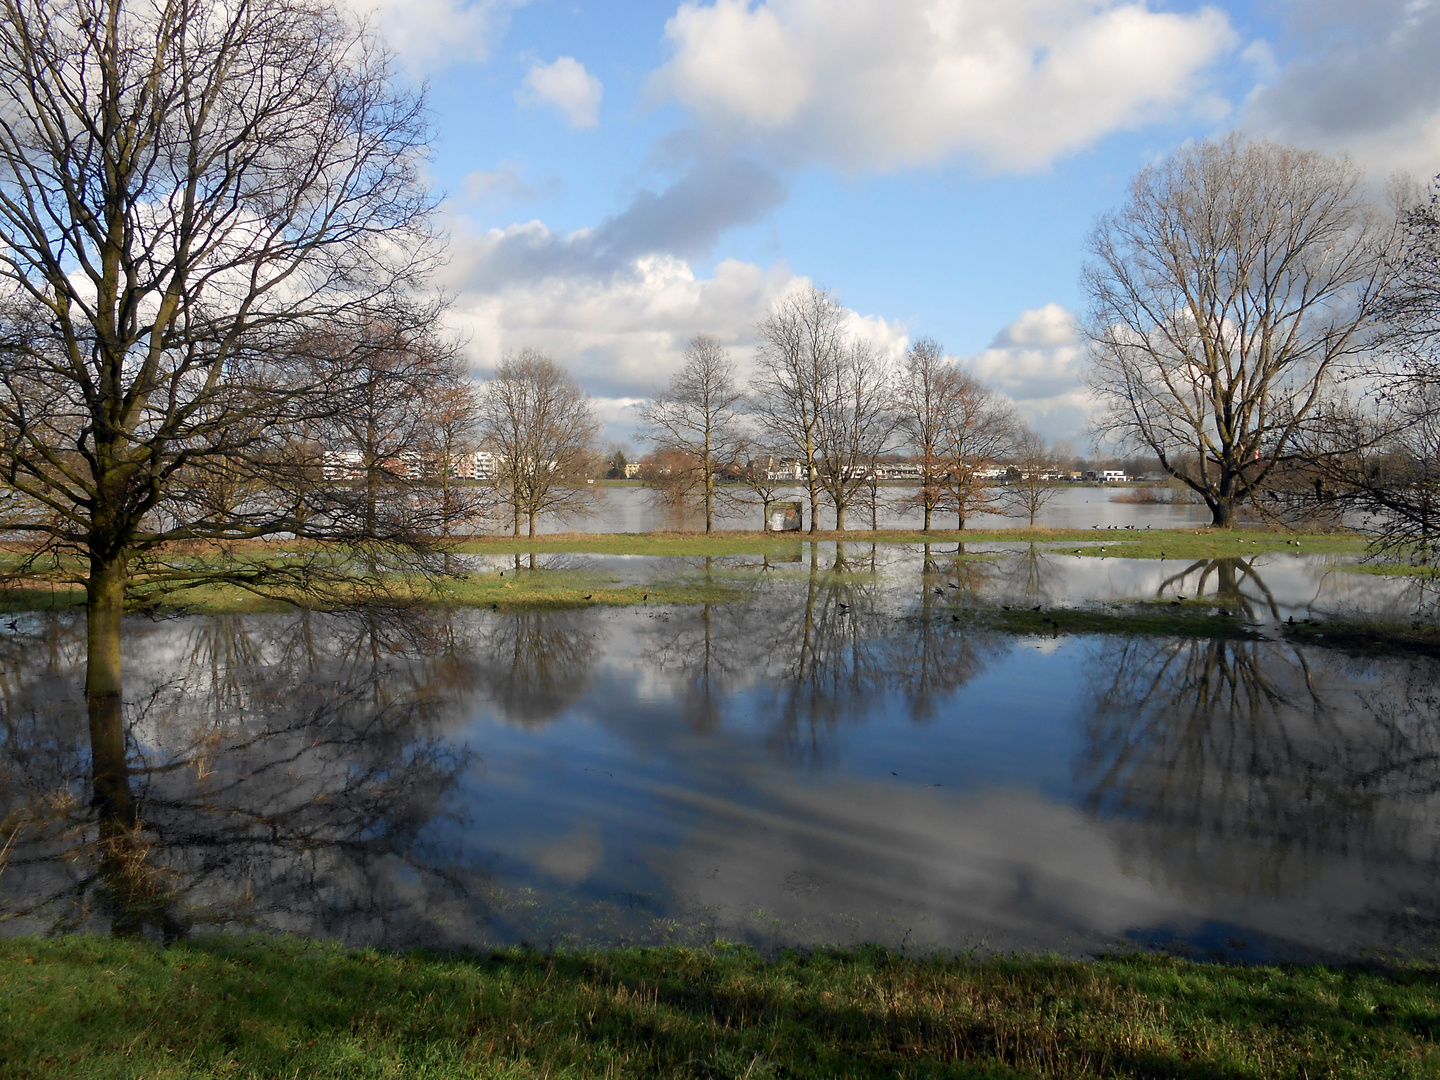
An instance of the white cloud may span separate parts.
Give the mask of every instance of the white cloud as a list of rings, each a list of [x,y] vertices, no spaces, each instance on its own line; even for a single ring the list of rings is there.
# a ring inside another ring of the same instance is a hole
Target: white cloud
[[[849,168],[898,168],[970,153],[997,168],[1037,169],[1106,135],[1199,105],[1210,114],[1215,103],[1203,93],[1202,72],[1236,41],[1226,15],[1209,6],[1188,14],[1152,11],[1145,0],[1019,0],[1001,5],[968,0],[762,0],[717,0],[712,6],[686,0],[666,25],[674,56],[652,78],[652,92],[685,103],[723,140],[764,145],[776,159],[794,163],[813,158]]]
[[[603,87],[600,80],[586,71],[584,65],[572,57],[562,56],[549,65],[534,65],[529,69],[520,89],[516,91],[515,100],[523,107],[553,106],[561,112],[570,127],[578,129],[598,126]]]
[[[595,400],[599,416],[610,425],[610,437],[627,436],[634,421],[633,406],[680,368],[688,339],[699,333],[710,334],[727,347],[745,374],[753,358],[756,326],[785,291],[810,284],[781,262],[768,267],[732,259],[721,261],[708,277],[698,276],[688,261],[672,254],[648,253],[618,261],[592,245],[597,229],[558,235],[538,221],[477,233],[461,218],[451,223],[452,259],[440,284],[455,297],[449,319],[468,341],[474,364],[483,371],[493,366],[504,353],[529,345],[540,349],[566,365]],[[878,317],[851,313],[852,328],[888,352],[904,348],[904,326]]]
[[[341,0],[359,15],[370,18],[389,46],[413,69],[420,72],[438,69],[456,63],[486,61],[496,40],[506,28],[510,11],[524,5],[529,0]]]
[[[1440,64],[1440,4],[1430,0],[1315,0],[1292,4],[1288,38],[1298,57],[1272,75],[1252,94],[1241,124],[1250,132],[1330,150],[1345,150],[1379,176],[1401,168],[1426,178],[1440,171]]]
[[[1073,314],[1058,304],[1052,303],[1025,311],[998,334],[987,349],[963,362],[976,376],[1011,399],[1027,421],[1049,439],[1073,438],[1079,434],[1093,405],[1083,381],[1084,348]]]

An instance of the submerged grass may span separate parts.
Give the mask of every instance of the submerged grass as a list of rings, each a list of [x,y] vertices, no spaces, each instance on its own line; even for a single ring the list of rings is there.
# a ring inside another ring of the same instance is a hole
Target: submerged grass
[[[347,1077],[1022,1077],[1427,1077],[1440,1073],[1440,985],[1430,971],[1379,972],[1308,967],[1237,967],[1142,955],[1075,961],[1051,957],[913,960],[884,951],[784,953],[769,961],[745,949],[627,949],[551,954],[517,950],[466,959],[352,950],[293,941],[217,940],[161,948],[94,937],[0,941],[0,1062],[12,1080],[47,1078]]]
[[[801,562],[813,543],[842,543],[859,559],[871,545],[930,545],[938,555],[961,550],[969,557],[983,558],[996,553],[991,545],[1033,544],[1052,554],[1077,557],[1197,561],[1270,552],[1354,556],[1364,553],[1366,538],[1351,534],[1300,535],[1252,530],[1084,530],[1014,529],[958,532],[954,530],[889,530],[777,534],[760,532],[605,534],[555,534],[537,537],[478,537],[453,546],[456,553],[522,557],[557,554],[706,558],[744,555],[766,557],[780,564]],[[726,602],[742,590],[720,583],[687,581],[670,569],[657,572],[647,584],[617,587],[615,582],[582,570],[549,569],[512,575],[502,583],[495,571],[411,580],[392,589],[394,601],[510,609],[571,607],[599,604]],[[167,596],[149,609],[159,613],[240,614],[282,610],[306,604],[304,597],[264,597],[234,586],[203,584]],[[51,610],[83,605],[85,592],[80,584],[50,584],[22,577],[0,589],[0,612]],[[260,558],[285,553],[285,544],[255,544],[245,550]],[[18,566],[18,548],[0,554],[0,571]],[[1352,568],[1391,573],[1406,569],[1365,564]],[[185,556],[202,563],[208,556],[193,552]]]
[[[1189,602],[1175,605],[1146,602],[1137,604],[1115,605],[1109,610],[1090,608],[1014,609],[1000,608],[972,609],[959,617],[973,619],[1010,633],[1040,635],[1077,634],[1115,634],[1176,637],[1249,638],[1258,636],[1239,616],[1218,612],[1213,603],[1196,604]]]

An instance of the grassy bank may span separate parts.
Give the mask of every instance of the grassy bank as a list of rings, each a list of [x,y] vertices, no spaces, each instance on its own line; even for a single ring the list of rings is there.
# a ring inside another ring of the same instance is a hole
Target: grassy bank
[[[1078,962],[1057,959],[911,960],[876,950],[849,954],[785,954],[769,962],[745,950],[615,950],[551,956],[518,950],[475,959],[396,955],[287,942],[218,941],[161,948],[97,938],[0,941],[0,1063],[7,1078],[390,1077],[1090,1077],[1422,1077],[1440,1072],[1440,984],[1431,973],[1208,965],[1149,955]]]
[[[930,545],[938,557],[962,546],[967,554],[980,557],[997,545],[1035,544],[1050,553],[1079,558],[1122,558],[1197,561],[1270,552],[1354,556],[1364,552],[1365,538],[1347,534],[1300,535],[1242,530],[1086,530],[1015,529],[959,532],[889,530],[777,534],[758,532],[606,534],[567,533],[534,537],[478,537],[455,545],[456,552],[501,557],[555,554],[682,557],[693,559],[732,556],[769,557],[780,562],[802,560],[812,542],[845,543],[858,556],[872,545]],[[519,571],[502,580],[496,569],[468,575],[394,583],[394,600],[442,605],[507,609],[572,607],[601,604],[725,602],[737,592],[720,584],[699,584],[659,574],[649,584],[621,587],[598,572],[578,570]],[[170,594],[156,606],[155,611],[232,614],[280,610],[293,606],[283,598],[266,598],[233,586],[204,585]],[[29,578],[0,589],[0,612],[51,610],[84,604],[83,587],[74,583],[51,585]],[[265,558],[286,553],[285,543],[241,545],[240,557]],[[19,563],[16,548],[0,557],[0,570]],[[205,553],[190,551],[184,557],[204,561]]]
[[[605,534],[601,533],[550,534],[533,538],[504,536],[475,538],[459,545],[459,551],[493,554],[561,552],[653,556],[793,555],[810,542],[843,542],[861,547],[871,544],[931,544],[938,548],[1003,543],[1034,543],[1088,557],[1198,559],[1243,556],[1264,552],[1358,555],[1365,550],[1366,538],[1355,534],[1299,534],[1250,530],[1062,530],[1038,528],[995,530],[855,530],[781,534],[757,532]]]

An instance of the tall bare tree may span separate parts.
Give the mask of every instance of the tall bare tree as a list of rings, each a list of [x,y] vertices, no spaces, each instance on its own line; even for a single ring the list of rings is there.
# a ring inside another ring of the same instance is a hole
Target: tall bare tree
[[[1019,425],[1011,405],[969,373],[954,368],[948,384],[940,440],[944,466],[936,508],[955,513],[958,529],[963,530],[967,519],[978,513],[998,511],[1000,507],[998,490],[989,484],[985,475],[1013,450]]]
[[[845,311],[832,294],[810,286],[783,296],[757,330],[760,343],[756,356],[757,372],[752,385],[755,412],[767,443],[787,448],[802,465],[809,497],[812,532],[817,531],[821,486],[817,457],[820,447],[821,411],[848,343]]]
[[[1334,394],[1307,424],[1301,443],[1299,467],[1286,470],[1286,481],[1266,504],[1306,518],[1318,512],[1332,518],[1353,511],[1364,515],[1376,552],[1440,570],[1440,388],[1440,183],[1437,179],[1428,200],[1420,199],[1402,211],[1402,247],[1382,304],[1383,344],[1360,368],[1353,385],[1364,392]]]
[[[837,531],[845,531],[847,510],[861,496],[877,466],[879,456],[888,451],[895,428],[892,367],[887,358],[866,341],[852,338],[842,344],[820,383],[815,430],[815,458],[819,483],[835,510]]]
[[[582,509],[588,498],[586,485],[573,483],[599,430],[587,396],[564,368],[537,350],[527,348],[503,358],[481,393],[479,416],[482,441],[497,457],[499,495],[512,511],[514,535],[520,535],[521,519],[528,521],[528,534],[534,536],[539,513]]]
[[[1360,171],[1347,160],[1233,136],[1222,142],[1200,142],[1139,173],[1124,208],[1101,219],[1090,240],[1093,259],[1084,276],[1091,307],[1084,327],[1092,348],[1088,383],[1102,405],[1096,431],[1127,448],[1152,450],[1164,469],[1203,498],[1217,527],[1232,524],[1238,504],[1250,497],[1292,451],[1297,437],[1323,397],[1340,364],[1371,347],[1395,229],[1368,201]]]
[[[1011,476],[1002,494],[1006,512],[1014,516],[1027,518],[1029,527],[1033,529],[1039,512],[1060,490],[1053,481],[1055,458],[1043,437],[1023,424],[1016,435],[1010,455]]]
[[[5,503],[0,532],[35,537],[60,557],[55,564],[86,588],[87,626],[86,695],[91,714],[97,801],[130,816],[121,724],[121,614],[135,593],[193,581],[206,565],[169,566],[165,557],[176,541],[213,542],[299,532],[363,539],[363,526],[331,506],[306,514],[280,487],[291,432],[334,409],[335,369],[349,358],[301,355],[293,348],[324,330],[376,316],[400,323],[408,314],[398,300],[421,281],[438,255],[420,165],[428,132],[422,100],[392,80],[391,59],[373,36],[323,0],[0,0],[0,300],[7,327],[0,356],[0,472],[16,494]],[[226,578],[255,588],[295,573],[294,561],[253,559],[224,566]],[[218,471],[264,476],[267,482],[239,500],[210,498]]]
[[[745,395],[737,380],[735,366],[725,349],[712,337],[702,334],[692,338],[686,351],[684,366],[639,414],[645,426],[643,437],[659,451],[679,454],[694,461],[698,475],[688,487],[698,493],[703,506],[706,532],[713,531],[716,492],[714,472],[735,462],[739,438],[739,411]]]
[[[912,451],[920,460],[920,484],[914,500],[922,510],[924,531],[930,531],[933,512],[943,503],[944,480],[948,470],[945,449],[946,432],[961,388],[953,361],[948,360],[940,343],[930,337],[922,337],[914,342],[908,351],[897,381],[897,420],[899,431]]]

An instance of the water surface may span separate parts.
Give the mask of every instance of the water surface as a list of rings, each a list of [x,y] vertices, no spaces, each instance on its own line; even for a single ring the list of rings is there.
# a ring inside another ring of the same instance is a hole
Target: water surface
[[[1418,600],[1408,584],[1344,573],[1324,560],[1275,555],[1210,564],[1083,560],[1025,549],[979,559],[911,548],[818,547],[813,559],[769,568],[741,558],[708,566],[744,591],[731,605],[556,612],[214,617],[126,623],[128,758],[145,844],[121,894],[88,805],[88,730],[80,683],[84,623],[71,616],[26,616],[0,643],[0,797],[10,855],[0,883],[6,933],[109,928],[121,900],[146,903],[151,933],[273,929],[394,947],[744,940],[763,947],[878,942],[915,950],[1044,948],[1078,953],[1143,944],[1242,958],[1346,958],[1432,952],[1440,909],[1440,739],[1436,661],[1426,657],[1361,658],[1283,641],[1277,626],[1295,612],[1358,611],[1365,595],[1398,611]],[[1010,597],[1063,606],[1179,588],[1253,615],[1249,639],[1010,635],[990,629],[971,612]],[[673,560],[642,572],[704,574],[705,560]]]

